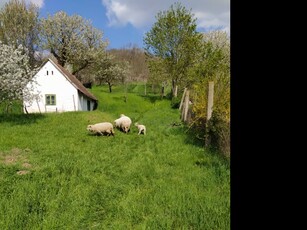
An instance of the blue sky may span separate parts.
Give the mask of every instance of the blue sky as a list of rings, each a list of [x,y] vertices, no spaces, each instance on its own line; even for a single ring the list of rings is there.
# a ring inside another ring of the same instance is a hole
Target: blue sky
[[[93,26],[103,31],[104,39],[109,41],[108,49],[115,48],[123,48],[132,45],[136,45],[141,49],[143,46],[143,36],[151,27],[156,20],[155,17],[159,11],[167,10],[177,0],[24,0],[27,2],[32,2],[38,5],[40,9],[40,17],[47,17],[48,14],[52,15],[61,10],[66,12],[69,15],[77,14],[92,21]],[[230,33],[230,0],[180,0],[181,4],[191,11],[197,19],[197,30],[204,32],[210,30],[222,29]],[[0,0],[0,7],[1,7],[10,0]]]

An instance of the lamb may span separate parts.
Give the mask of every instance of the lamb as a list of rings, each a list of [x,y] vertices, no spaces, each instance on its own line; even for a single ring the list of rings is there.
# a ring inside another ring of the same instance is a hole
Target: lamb
[[[107,136],[111,135],[114,136],[114,131],[112,123],[108,122],[101,122],[103,123],[98,123],[93,125],[89,125],[87,126],[87,130],[91,132],[91,133],[103,135],[106,134]]]
[[[119,119],[114,120],[114,124],[115,126],[116,127],[120,129],[124,132],[126,133],[130,131],[130,127],[132,122],[131,119],[123,114],[121,114]]]
[[[138,131],[138,135],[142,134],[146,135],[146,129],[145,125],[140,125],[142,124],[135,123],[135,125],[138,129],[139,133]]]

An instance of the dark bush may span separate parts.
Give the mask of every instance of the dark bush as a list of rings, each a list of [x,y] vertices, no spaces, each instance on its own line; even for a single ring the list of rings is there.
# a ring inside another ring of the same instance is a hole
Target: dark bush
[[[179,108],[181,100],[181,98],[177,97],[173,97],[171,101],[171,107],[175,109]]]
[[[207,133],[209,137],[210,141],[210,146],[215,148],[224,155],[228,157],[230,156],[230,122],[223,119],[222,118],[223,116],[217,112],[213,112],[211,118],[208,123],[208,131]]]

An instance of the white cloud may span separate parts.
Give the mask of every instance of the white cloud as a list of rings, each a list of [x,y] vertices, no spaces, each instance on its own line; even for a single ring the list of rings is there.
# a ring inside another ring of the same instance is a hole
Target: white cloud
[[[35,4],[40,8],[42,8],[44,5],[44,0],[26,0],[26,2],[31,2]]]
[[[25,0],[26,3],[30,3],[31,2],[35,4],[40,8],[42,8],[44,5],[44,0]],[[2,8],[5,4],[6,3],[10,1],[8,0],[0,0],[0,8]]]
[[[168,10],[170,6],[176,2],[175,0],[156,0],[152,1],[136,0],[101,0],[107,11],[107,15],[109,22],[109,26],[123,26],[129,23],[138,28],[144,27],[150,25],[156,21],[155,17],[159,11]],[[186,7],[187,11],[191,9],[192,14],[194,14],[197,19],[197,24],[199,28],[204,29],[220,28],[229,32],[230,24],[230,0],[186,0],[181,2],[182,5]]]

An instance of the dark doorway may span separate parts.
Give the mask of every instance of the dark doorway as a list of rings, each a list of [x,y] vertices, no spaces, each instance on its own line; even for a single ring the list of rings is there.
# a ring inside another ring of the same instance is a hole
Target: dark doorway
[[[90,100],[87,100],[87,110],[90,111],[91,109],[91,105]]]

